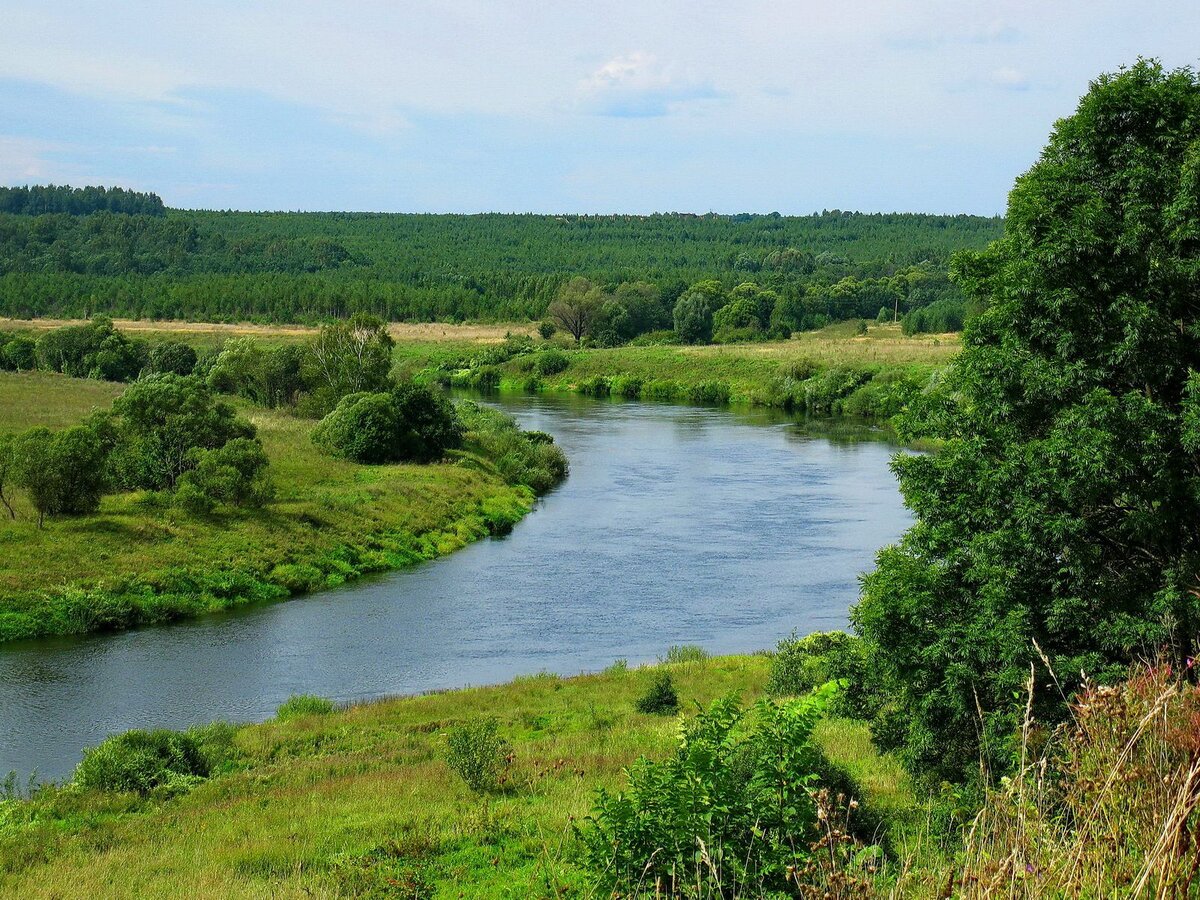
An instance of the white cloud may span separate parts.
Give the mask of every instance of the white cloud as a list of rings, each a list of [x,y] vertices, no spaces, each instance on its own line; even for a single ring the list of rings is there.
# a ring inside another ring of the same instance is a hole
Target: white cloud
[[[1023,71],[1010,67],[1002,67],[994,70],[990,73],[989,80],[995,86],[1010,90],[1024,90],[1030,87],[1029,77]]]
[[[578,93],[584,110],[598,114],[622,117],[652,117],[665,115],[679,104],[691,101],[716,98],[718,94],[711,85],[699,79],[681,74],[649,52],[638,51],[613,57],[596,69],[580,83]]]

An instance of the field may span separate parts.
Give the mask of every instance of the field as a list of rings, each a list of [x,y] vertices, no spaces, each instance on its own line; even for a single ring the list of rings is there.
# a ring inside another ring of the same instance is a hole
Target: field
[[[571,824],[588,814],[596,786],[621,786],[621,769],[639,756],[663,757],[674,745],[678,719],[634,712],[633,701],[649,684],[654,670],[613,668],[604,673],[566,679],[545,675],[522,678],[510,684],[363,705],[341,712],[244,727],[234,739],[239,755],[232,772],[210,779],[179,798],[138,801],[134,796],[50,792],[25,808],[0,806],[0,895],[27,898],[99,895],[136,898],[203,896],[232,898],[439,897],[503,898],[591,896],[575,861]],[[493,714],[515,751],[509,790],[484,803],[445,764],[446,732],[459,722]],[[873,753],[863,724],[831,720],[817,737],[832,759],[855,773],[865,788],[864,803],[877,802],[897,822],[916,809],[910,786],[893,761]],[[736,690],[748,701],[761,693],[768,672],[766,656],[743,656],[669,665],[685,710]]]
[[[70,633],[158,621],[336,584],[363,572],[393,568],[447,553],[496,529],[508,528],[532,505],[529,491],[505,484],[483,461],[466,454],[460,464],[361,466],[326,456],[310,442],[314,422],[244,404],[241,412],[256,425],[272,466],[278,499],[264,509],[203,518],[184,513],[153,492],[106,495],[97,514],[48,520],[43,531],[21,495],[17,498],[18,520],[0,519],[0,640],[45,634]],[[109,402],[121,390],[119,385],[47,374],[0,374],[0,430],[39,424],[67,425]]]
[[[265,325],[249,323],[206,323],[166,320],[113,319],[116,327],[134,337],[143,338],[155,343],[170,340],[184,341],[200,350],[214,347],[231,338],[250,337],[271,343],[297,342],[310,339],[317,334],[318,328],[299,325]],[[508,334],[532,334],[533,328],[529,323],[493,324],[476,324],[410,323],[392,322],[387,328],[397,343],[440,344],[451,343],[469,346],[501,342]],[[59,327],[80,324],[82,320],[56,319],[52,318],[16,319],[0,317],[0,331],[37,333]]]

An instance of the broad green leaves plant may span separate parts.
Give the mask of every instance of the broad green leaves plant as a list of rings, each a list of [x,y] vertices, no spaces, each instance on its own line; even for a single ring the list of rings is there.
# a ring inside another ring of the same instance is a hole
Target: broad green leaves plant
[[[599,790],[593,813],[579,830],[586,862],[601,884],[612,891],[733,896],[751,888],[755,894],[786,887],[793,869],[807,858],[817,812],[812,796],[819,757],[808,738],[837,689],[831,682],[805,697],[782,702],[762,701],[744,711],[736,695],[719,700],[691,720],[681,722],[677,754],[659,763],[642,758],[627,770],[628,789],[615,794]]]

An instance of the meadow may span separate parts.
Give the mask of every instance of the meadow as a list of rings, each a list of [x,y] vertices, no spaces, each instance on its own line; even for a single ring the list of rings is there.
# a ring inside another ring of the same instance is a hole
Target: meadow
[[[94,514],[50,519],[42,529],[22,493],[16,499],[17,518],[0,517],[0,639],[83,632],[147,624],[336,585],[361,574],[400,567],[447,553],[488,534],[507,530],[532,507],[533,493],[526,488],[505,483],[490,461],[468,447],[443,464],[363,466],[324,454],[310,441],[315,422],[238,401],[239,411],[255,425],[271,463],[277,498],[269,506],[195,516],[172,505],[169,498],[150,491],[108,494]],[[0,430],[15,430],[35,424],[66,426],[109,404],[122,385],[41,373],[0,374]]]
[[[360,705],[341,711],[295,716],[237,729],[227,771],[176,795],[139,796],[64,789],[45,790],[30,803],[0,803],[0,895],[25,898],[94,895],[113,897],[461,897],[592,897],[588,875],[579,865],[572,827],[589,814],[596,788],[621,786],[623,769],[641,755],[662,756],[675,744],[677,718],[637,712],[634,702],[660,671],[670,672],[685,710],[735,691],[748,702],[762,694],[770,667],[765,655],[699,659],[632,670],[618,664],[602,673],[569,678],[535,674],[502,686],[474,688]],[[832,719],[821,726],[816,741],[864,786],[863,803],[875,803],[896,825],[894,840],[901,844],[920,831],[920,809],[910,783],[895,761],[874,753],[864,724]],[[507,788],[489,797],[474,794],[445,762],[447,735],[456,725],[492,715],[513,749]]]

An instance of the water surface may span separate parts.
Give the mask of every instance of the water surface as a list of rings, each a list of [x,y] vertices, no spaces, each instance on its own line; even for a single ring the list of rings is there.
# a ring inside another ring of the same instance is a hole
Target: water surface
[[[571,476],[507,537],[482,541],[440,560],[296,600],[120,634],[40,641],[0,647],[0,769],[58,778],[70,773],[82,750],[111,733],[137,727],[184,727],[217,719],[262,720],[292,693],[312,693],[344,701],[499,681],[542,670],[570,674],[604,667],[622,656],[632,664],[652,660],[672,644],[696,643],[717,654],[769,648],[789,632],[845,627],[860,573],[870,567],[876,549],[894,540],[910,521],[887,465],[894,448],[884,443],[835,441],[806,435],[794,422],[765,413],[550,397],[514,397],[499,401],[526,426],[551,432],[571,459]]]

